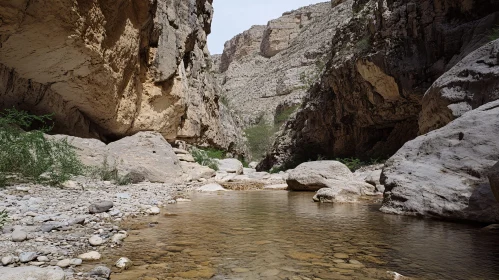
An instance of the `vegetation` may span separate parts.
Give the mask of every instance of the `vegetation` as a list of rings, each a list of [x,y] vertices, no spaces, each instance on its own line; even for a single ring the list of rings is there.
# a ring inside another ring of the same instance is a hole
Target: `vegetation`
[[[221,104],[226,105],[224,106],[229,107],[229,103],[228,99],[225,95],[221,95],[219,100]]]
[[[111,181],[118,185],[127,185],[133,182],[131,175],[129,174],[123,176],[119,174],[116,163],[112,166],[109,165],[107,157],[103,161],[102,165],[98,167],[92,167],[88,168],[88,172],[91,177],[99,179],[103,181]]]
[[[284,110],[275,116],[275,124],[280,126],[281,125],[288,120],[293,113],[298,109],[300,105],[298,104],[296,104]]]
[[[340,162],[344,164],[353,172],[354,172],[364,166],[372,165],[376,164],[380,164],[385,162],[386,161],[378,158],[376,158],[370,159],[366,161],[363,161],[358,158],[354,158],[353,157],[349,158],[336,158],[335,160]]]
[[[74,147],[69,144],[66,140],[55,140],[46,138],[44,134],[52,129],[48,125],[51,121],[51,115],[39,116],[31,115],[26,112],[13,109],[8,109],[0,114],[0,185],[4,185],[8,184],[8,178],[18,176],[31,181],[49,183],[54,185],[58,185],[68,180],[71,176],[84,174],[84,166],[79,159]],[[39,129],[27,131],[36,126],[41,128]]]
[[[371,41],[369,36],[366,36],[357,42],[356,47],[360,52],[364,52],[368,50],[371,46]]]
[[[191,148],[191,153],[195,161],[201,165],[206,166],[212,169],[217,171],[219,168],[216,159],[223,159],[224,157],[224,152],[222,151],[210,148],[211,149],[207,149]]]
[[[499,27],[498,25],[495,29],[494,27],[490,33],[489,37],[490,41],[493,41],[499,39]]]
[[[0,210],[0,230],[5,225],[9,218],[8,219],[8,214],[6,210],[2,210],[1,212]]]
[[[272,144],[275,139],[274,135],[278,128],[277,126],[266,123],[262,115],[256,125],[250,127],[245,130],[245,134],[247,139],[248,147],[250,151],[251,157],[256,160],[263,158],[267,150],[269,150]]]
[[[318,81],[325,67],[325,64],[323,58],[317,58],[315,62],[315,68],[309,71],[305,71],[300,74],[300,81],[303,85],[304,83],[303,89],[307,89],[311,87],[312,85]]]

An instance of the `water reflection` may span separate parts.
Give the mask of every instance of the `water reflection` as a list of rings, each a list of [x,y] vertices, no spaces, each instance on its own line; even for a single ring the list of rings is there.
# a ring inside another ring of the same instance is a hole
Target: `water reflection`
[[[136,265],[132,270],[114,274],[112,279],[305,279],[389,279],[385,271],[394,271],[421,279],[499,279],[498,235],[481,231],[473,226],[382,214],[378,211],[379,205],[365,204],[318,204],[311,202],[311,193],[282,192],[263,192],[231,192],[220,194],[193,194],[192,202],[170,205],[164,210],[178,215],[157,217],[156,227],[134,231],[126,241],[126,246],[115,253],[116,257],[126,256],[132,259]],[[108,259],[108,265],[114,260]]]

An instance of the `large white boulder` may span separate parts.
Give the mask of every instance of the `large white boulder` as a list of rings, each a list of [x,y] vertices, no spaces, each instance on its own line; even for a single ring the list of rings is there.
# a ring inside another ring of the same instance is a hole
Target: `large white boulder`
[[[286,181],[290,190],[299,191],[317,191],[323,188],[346,188],[350,189],[351,187],[358,188],[359,192],[374,191],[374,187],[354,177],[352,172],[343,164],[337,161],[317,161],[313,162],[309,162],[303,163],[294,169],[289,171],[289,176]]]
[[[238,175],[244,174],[243,173],[243,165],[239,160],[231,158],[226,159],[218,160],[217,160],[219,171],[229,173],[234,173]]]
[[[386,188],[382,211],[388,213],[426,216],[457,220],[464,220],[491,223],[499,223],[499,204],[494,198],[487,176],[490,169],[499,159],[499,101],[494,101],[464,114],[444,127],[421,136],[405,144],[391,159],[387,161],[381,178]]]

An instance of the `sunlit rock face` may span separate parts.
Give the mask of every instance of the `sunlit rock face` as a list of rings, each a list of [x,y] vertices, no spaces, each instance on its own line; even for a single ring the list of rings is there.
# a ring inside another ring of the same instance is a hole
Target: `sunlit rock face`
[[[56,1],[0,0],[0,16],[2,20],[0,31],[0,107],[5,108],[12,106],[38,113],[53,113],[56,121],[55,131],[82,137],[93,137],[105,140],[112,140],[146,130],[158,131],[169,141],[180,139],[195,143],[206,143],[227,148],[238,141],[225,135],[225,125],[221,121],[217,87],[210,73],[209,53],[206,44],[206,38],[210,31],[213,13],[212,0],[199,1],[161,0],[116,1],[94,0]]]
[[[446,0],[430,1],[385,1],[351,0],[353,1],[332,1],[332,11],[323,17],[332,17],[331,45],[325,67],[317,82],[312,85],[295,117],[286,123],[269,154],[260,165],[259,170],[283,165],[289,167],[311,159],[346,157],[375,158],[391,156],[405,143],[420,134],[419,118],[422,108],[424,94],[437,79],[469,54],[490,41],[490,33],[499,22],[499,3],[495,1]],[[481,104],[476,103],[471,107],[476,108]],[[431,112],[426,119],[431,119]]]

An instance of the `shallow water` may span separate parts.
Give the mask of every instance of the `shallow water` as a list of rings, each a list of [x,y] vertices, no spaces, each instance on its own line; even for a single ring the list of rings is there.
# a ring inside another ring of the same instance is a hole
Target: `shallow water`
[[[217,194],[192,194],[192,202],[166,206],[161,215],[154,218],[155,226],[132,231],[124,247],[113,252],[114,258],[107,260],[108,265],[121,256],[129,257],[135,265],[131,270],[113,274],[112,279],[330,279],[388,279],[385,271],[395,271],[404,275],[421,279],[499,279],[499,234],[492,232],[486,232],[475,226],[383,214],[378,211],[379,205],[366,203],[356,204],[318,204],[311,201],[312,193],[255,191],[251,192],[228,192]],[[164,216],[165,211],[172,214]]]

